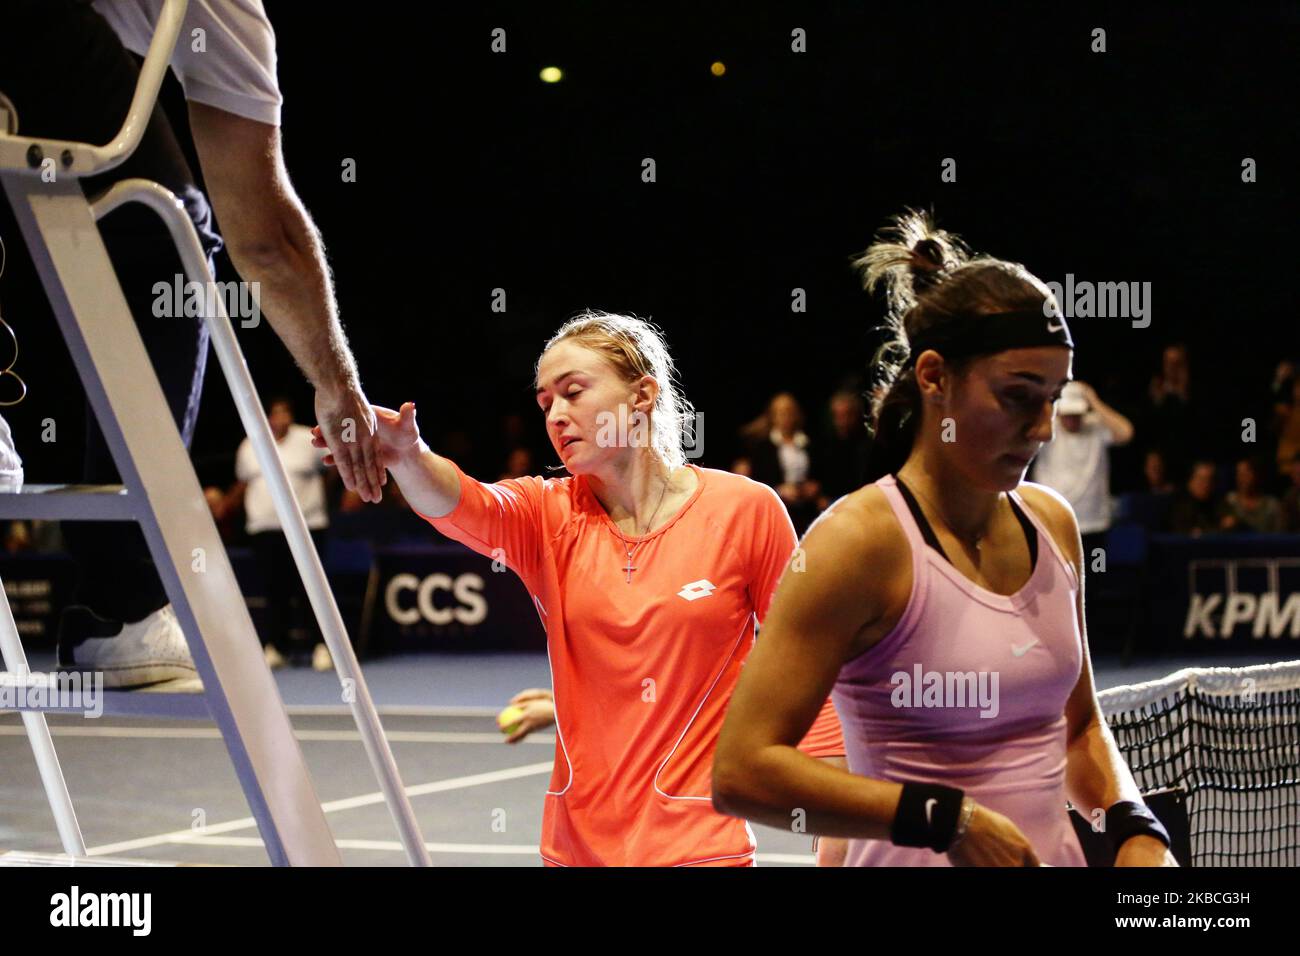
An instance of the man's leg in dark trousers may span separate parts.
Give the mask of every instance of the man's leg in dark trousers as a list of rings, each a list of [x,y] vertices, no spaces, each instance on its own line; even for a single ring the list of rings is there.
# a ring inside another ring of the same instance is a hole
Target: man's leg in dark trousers
[[[88,6],[63,0],[10,0],[0,34],[0,89],[16,104],[23,134],[57,137],[99,144],[110,140],[126,116],[138,75],[138,64],[106,22]],[[153,316],[154,284],[161,281],[171,286],[183,268],[166,229],[155,213],[141,206],[128,206],[109,215],[99,227],[182,440],[188,448],[197,416],[208,345],[208,329],[200,318]],[[65,523],[65,540],[81,571],[77,600],[104,617],[121,621],[138,621],[168,602],[140,529],[132,523]],[[173,191],[182,200],[194,223],[210,262],[221,244],[206,199],[197,186],[162,108],[156,107],[139,147],[128,161],[108,173],[82,183],[88,196],[96,196],[114,182],[133,177],[152,179]],[[95,416],[88,406],[83,482],[115,483],[121,480]]]
[[[286,540],[286,557],[289,562],[289,571],[292,575],[295,605],[293,618],[295,626],[301,628],[304,637],[293,646],[308,652],[314,649],[316,645],[325,642],[302,577],[292,559],[292,553],[288,549]],[[315,529],[309,531],[314,548],[323,562],[325,555],[327,529]]]
[[[250,539],[265,597],[263,624],[260,635],[263,646],[272,646],[287,659],[292,651],[290,632],[293,590],[292,577],[296,572],[283,530],[275,529],[252,534]]]

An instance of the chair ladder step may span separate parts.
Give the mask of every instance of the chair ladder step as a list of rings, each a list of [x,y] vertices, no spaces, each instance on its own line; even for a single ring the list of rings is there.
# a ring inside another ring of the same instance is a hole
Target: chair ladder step
[[[18,492],[0,493],[0,519],[11,520],[25,519],[50,520],[93,520],[128,521],[136,518],[133,500],[123,485],[30,484]]]

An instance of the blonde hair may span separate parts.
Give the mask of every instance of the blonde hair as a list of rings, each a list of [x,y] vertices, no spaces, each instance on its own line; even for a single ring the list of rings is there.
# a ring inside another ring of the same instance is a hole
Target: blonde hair
[[[535,369],[535,381],[539,372],[541,359],[553,347],[563,341],[571,341],[595,352],[608,361],[626,382],[635,382],[643,376],[651,376],[660,390],[650,415],[651,448],[670,469],[685,465],[686,458],[683,446],[688,427],[693,431],[695,411],[690,402],[686,400],[676,379],[676,368],[668,351],[663,332],[650,322],[636,317],[588,310],[566,321],[546,343]]]

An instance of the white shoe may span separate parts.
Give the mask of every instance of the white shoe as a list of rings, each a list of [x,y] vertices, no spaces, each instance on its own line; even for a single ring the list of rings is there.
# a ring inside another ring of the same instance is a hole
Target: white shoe
[[[273,670],[279,669],[285,667],[287,662],[283,655],[271,643],[264,646],[264,658],[269,668]]]
[[[168,604],[138,622],[122,624],[117,633],[86,638],[73,646],[60,648],[60,665],[84,671],[102,672],[105,688],[135,687],[171,680],[186,680],[196,678],[197,672],[182,630],[172,606]],[[102,632],[110,622],[93,616],[86,608],[78,610],[93,619]]]
[[[312,660],[312,668],[316,671],[329,671],[333,669],[334,665],[331,655],[327,647],[324,643],[317,643],[313,649]]]

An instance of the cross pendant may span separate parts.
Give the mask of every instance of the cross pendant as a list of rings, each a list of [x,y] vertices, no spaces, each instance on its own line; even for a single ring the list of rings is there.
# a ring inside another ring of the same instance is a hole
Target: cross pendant
[[[629,555],[627,565],[624,569],[627,573],[627,583],[631,584],[631,578],[632,572],[637,569],[632,563],[631,557]]]

